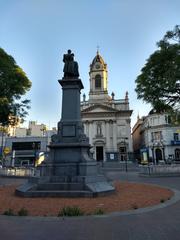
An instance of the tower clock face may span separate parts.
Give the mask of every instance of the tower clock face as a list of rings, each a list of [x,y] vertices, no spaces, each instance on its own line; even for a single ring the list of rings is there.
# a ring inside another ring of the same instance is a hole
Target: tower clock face
[[[98,64],[96,64],[96,69],[99,69],[100,67],[100,65]]]

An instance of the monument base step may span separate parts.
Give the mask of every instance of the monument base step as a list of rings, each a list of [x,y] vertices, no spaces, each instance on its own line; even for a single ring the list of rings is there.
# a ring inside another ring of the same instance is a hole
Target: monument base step
[[[86,182],[82,183],[61,183],[43,182],[45,183],[32,181],[32,182],[29,181],[23,185],[19,186],[16,190],[16,195],[23,197],[91,197],[104,196],[110,194],[114,192],[114,188],[111,184],[106,181],[91,182],[87,183]]]
[[[78,191],[84,190],[84,184],[78,183],[73,183],[69,184],[65,183],[44,183],[42,184],[38,184],[37,189],[38,190],[47,190],[51,189],[53,191],[57,190],[66,191],[66,190],[73,191],[80,190]]]
[[[62,198],[67,197],[71,198],[76,197],[93,197],[93,193],[89,191],[71,191],[73,190],[68,191],[48,190],[36,190],[24,192],[24,193],[17,190],[16,189],[16,193],[18,196],[27,197],[64,197]]]

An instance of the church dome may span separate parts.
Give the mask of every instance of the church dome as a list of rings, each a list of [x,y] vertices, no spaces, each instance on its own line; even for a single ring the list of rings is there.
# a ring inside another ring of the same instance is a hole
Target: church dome
[[[104,69],[106,66],[106,64],[103,59],[99,53],[99,51],[97,51],[97,53],[92,62],[90,66],[92,70],[93,66],[94,66],[98,63],[100,63]]]

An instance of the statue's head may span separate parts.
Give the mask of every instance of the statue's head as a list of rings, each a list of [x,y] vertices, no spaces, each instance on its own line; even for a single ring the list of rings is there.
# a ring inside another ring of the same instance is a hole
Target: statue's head
[[[69,54],[71,54],[71,50],[69,48],[68,53]]]

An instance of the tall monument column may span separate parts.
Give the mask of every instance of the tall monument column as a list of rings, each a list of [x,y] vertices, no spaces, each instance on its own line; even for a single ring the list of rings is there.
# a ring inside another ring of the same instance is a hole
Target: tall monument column
[[[80,105],[80,92],[83,87],[82,83],[80,79],[75,80],[73,79],[69,80],[69,81],[62,79],[63,80],[59,80],[59,82],[62,87],[63,92],[62,107],[62,111],[61,120],[64,121],[72,120],[72,119],[80,121],[80,109],[76,107]]]
[[[74,55],[69,49],[66,55],[65,53],[63,58],[64,64],[64,77],[59,82],[62,88],[62,108],[61,119],[58,125],[58,130],[57,134],[53,135],[49,147],[50,151],[49,156],[40,166],[40,177],[35,177],[29,180],[29,182],[21,186],[16,189],[16,194],[20,196],[29,197],[93,197],[110,193],[114,191],[114,187],[109,184],[103,175],[98,175],[97,166],[97,162],[92,157],[90,153],[90,147],[89,140],[84,133],[83,128],[83,124],[81,120],[80,105],[80,92],[83,88],[83,84],[79,78],[78,65],[74,60]]]

